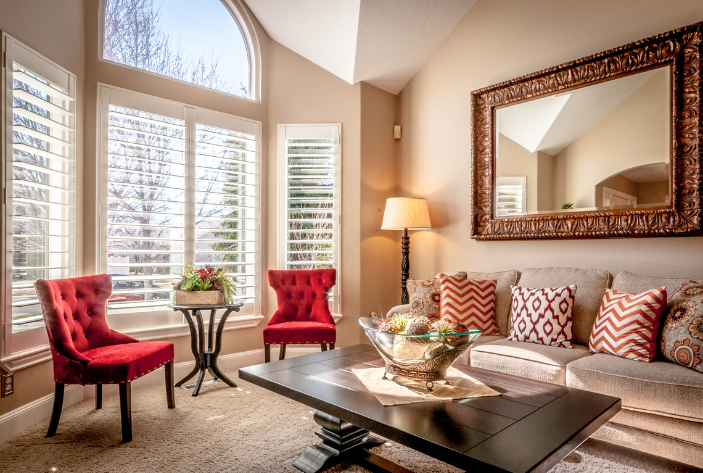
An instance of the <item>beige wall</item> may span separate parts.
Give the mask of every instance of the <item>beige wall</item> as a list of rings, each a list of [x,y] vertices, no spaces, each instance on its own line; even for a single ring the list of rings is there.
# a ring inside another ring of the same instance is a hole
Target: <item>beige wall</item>
[[[556,196],[557,202],[572,202],[575,208],[591,208],[596,206],[596,185],[602,181],[627,169],[648,164],[669,162],[669,135],[670,111],[668,69],[661,69],[639,88],[593,126],[555,156],[557,167],[556,180],[560,185]]]
[[[393,139],[393,125],[397,124],[397,114],[398,97],[368,84],[361,82],[361,141],[360,228],[361,235],[360,258],[360,316],[369,316],[372,311],[383,317],[390,308],[400,303],[400,232],[383,230],[381,228],[386,199],[397,196],[397,185],[398,167],[397,153],[399,146],[398,141]],[[361,341],[366,341],[366,336],[362,334]]]
[[[538,209],[538,190],[540,182],[538,182],[538,156],[503,134],[499,134],[498,139],[496,165],[496,176],[501,177],[526,177],[526,210],[528,214],[535,213]]]
[[[274,41],[270,41],[269,56],[269,68],[268,149],[266,166],[268,174],[267,183],[268,214],[266,218],[269,230],[267,238],[269,268],[274,269],[277,264],[277,214],[276,210],[278,173],[277,148],[277,128],[279,124],[341,123],[342,131],[341,160],[342,164],[342,201],[341,270],[338,276],[341,284],[341,312],[344,316],[337,326],[337,345],[342,346],[357,343],[359,339],[356,319],[359,313],[360,262],[359,258],[360,238],[360,84],[351,85],[285,47]],[[265,282],[264,294],[268,294],[268,304],[272,311],[276,308],[275,295]]]
[[[546,266],[566,266],[607,269],[614,274],[621,270],[669,276],[703,277],[703,267],[693,255],[703,254],[703,237],[554,241],[478,241],[470,239],[471,203],[470,195],[471,123],[471,91],[703,20],[703,3],[696,0],[618,0],[568,1],[546,0],[478,0],[400,94],[400,122],[404,128],[404,137],[400,144],[400,185],[402,194],[427,197],[434,227],[432,231],[418,232],[412,238],[412,265],[424,274],[432,274],[445,269],[464,269],[476,271],[491,271]]]

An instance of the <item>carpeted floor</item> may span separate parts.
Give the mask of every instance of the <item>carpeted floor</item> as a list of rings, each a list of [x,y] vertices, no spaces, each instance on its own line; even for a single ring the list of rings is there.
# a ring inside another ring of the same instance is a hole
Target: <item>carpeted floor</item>
[[[132,399],[134,440],[126,445],[121,443],[118,395],[105,395],[102,409],[96,412],[93,399],[83,401],[64,410],[56,437],[44,439],[48,420],[27,429],[0,447],[0,472],[7,472],[267,472],[298,472],[292,464],[308,446],[318,443],[312,409],[236,378],[239,388],[230,388],[220,382],[205,386],[195,399],[185,389],[176,389],[176,409],[167,410],[164,387],[156,386],[133,390]],[[588,441],[551,470],[556,473],[652,473],[702,471],[656,457],[596,441]],[[460,472],[456,468],[391,442],[373,450],[379,455],[420,473]],[[356,465],[340,464],[327,471],[331,473],[368,471]]]

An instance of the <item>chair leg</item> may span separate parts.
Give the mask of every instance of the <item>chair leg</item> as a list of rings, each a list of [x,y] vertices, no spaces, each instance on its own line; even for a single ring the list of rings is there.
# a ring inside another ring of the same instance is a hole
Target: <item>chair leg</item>
[[[131,383],[129,382],[119,384],[120,406],[121,415],[122,437],[124,443],[131,442],[132,440],[131,406]]]
[[[280,344],[279,360],[281,360],[285,359],[286,348],[286,344]]]
[[[333,342],[329,344],[330,350],[334,350],[335,348],[335,343]]]
[[[321,351],[323,352],[327,351],[327,345],[324,343],[322,343],[321,346]]]
[[[102,408],[102,384],[98,383],[95,387],[95,406],[96,410],[97,410]]]
[[[167,404],[169,409],[175,408],[174,383],[174,374],[173,359],[165,364],[165,380],[167,399]]]
[[[55,435],[57,430],[62,409],[63,400],[64,394],[64,384],[56,382],[55,385],[55,395],[53,407],[52,414],[49,427],[46,437],[51,437]]]
[[[270,361],[270,344],[265,344],[265,363],[271,362]]]

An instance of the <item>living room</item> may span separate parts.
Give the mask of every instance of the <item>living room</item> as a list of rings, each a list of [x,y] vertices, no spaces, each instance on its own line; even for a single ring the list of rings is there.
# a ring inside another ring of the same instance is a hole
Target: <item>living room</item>
[[[129,278],[110,251],[112,241],[106,222],[110,176],[107,165],[108,116],[125,108],[182,119],[182,129],[196,123],[247,134],[256,145],[251,172],[253,227],[249,228],[252,258],[238,283],[244,305],[227,320],[221,333],[220,368],[234,379],[238,369],[264,363],[264,330],[277,307],[277,298],[266,277],[269,270],[287,269],[281,258],[285,223],[281,182],[285,182],[285,141],[306,125],[322,125],[337,146],[334,257],[337,279],[329,309],[335,320],[336,350],[370,343],[357,319],[375,314],[382,317],[401,302],[401,233],[382,229],[387,199],[401,196],[426,198],[432,228],[410,232],[410,279],[424,280],[444,271],[492,273],[552,267],[609,272],[611,282],[621,271],[655,277],[703,281],[703,239],[694,231],[684,235],[652,231],[645,233],[498,238],[482,238],[474,224],[477,212],[472,189],[472,92],[703,21],[703,4],[695,0],[598,0],[593,2],[548,0],[461,0],[442,2],[348,0],[332,8],[322,1],[207,0],[217,4],[245,51],[246,70],[236,91],[228,93],[159,74],[106,54],[107,7],[116,0],[0,0],[0,28],[19,64],[23,47],[63,73],[75,116],[66,122],[74,141],[73,156],[72,277],[109,273],[124,284],[114,293],[125,297],[108,316],[109,327],[142,341],[172,341],[176,380],[192,369],[191,332],[181,313],[163,309],[164,284],[128,286]],[[118,390],[105,386],[104,412],[93,411],[94,386],[67,386],[57,435],[44,440],[55,392],[54,364],[41,317],[36,328],[19,331],[13,313],[12,237],[6,239],[0,367],[11,383],[11,392],[0,399],[0,471],[89,471],[121,468],[136,471],[184,470],[291,471],[302,446],[315,444],[313,409],[235,378],[238,388],[205,382],[197,398],[177,387],[175,409],[166,409],[159,373],[151,373],[133,387],[134,441],[121,444]],[[650,448],[650,457],[598,443],[558,464],[555,471],[597,471],[607,467],[621,472],[703,468],[703,455],[685,453],[702,449],[703,420],[691,421],[695,416],[671,415],[673,432],[684,419],[694,439],[676,451],[662,434],[663,449],[677,452],[669,456]],[[164,24],[174,22],[173,43],[181,37],[179,30],[203,28],[192,11],[196,2],[129,0],[160,10]],[[416,471],[454,471],[454,467],[423,456],[412,456],[396,441],[378,448],[401,464]],[[319,352],[319,346],[290,346],[287,359]],[[6,82],[7,59],[3,73],[3,104],[11,102],[12,86]],[[224,455],[208,449],[209,435],[217,450],[236,438]],[[346,462],[329,471],[367,471]],[[148,305],[131,299],[133,294],[151,294]],[[6,204],[5,232],[13,212]],[[210,29],[222,31],[222,17]],[[13,121],[3,114],[3,130]],[[182,45],[187,50],[189,37],[183,33]],[[123,453],[136,463],[121,463]],[[211,59],[221,51],[204,50]],[[175,450],[155,452],[154,445]],[[95,450],[96,466],[88,463]]]

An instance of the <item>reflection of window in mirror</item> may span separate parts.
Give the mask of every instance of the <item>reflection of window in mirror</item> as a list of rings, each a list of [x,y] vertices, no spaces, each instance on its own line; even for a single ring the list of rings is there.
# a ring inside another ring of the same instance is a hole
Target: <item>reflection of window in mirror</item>
[[[522,215],[526,215],[526,176],[520,177],[498,177],[496,180],[496,217]]]
[[[573,203],[573,210],[593,210],[601,208],[626,207],[649,208],[670,205],[671,69],[670,65],[602,82],[500,108],[496,111],[496,177],[522,175],[530,178],[523,195],[526,201],[525,214],[560,212],[564,203]],[[604,188],[612,189],[606,204]]]

